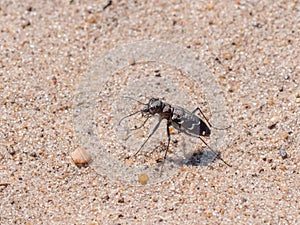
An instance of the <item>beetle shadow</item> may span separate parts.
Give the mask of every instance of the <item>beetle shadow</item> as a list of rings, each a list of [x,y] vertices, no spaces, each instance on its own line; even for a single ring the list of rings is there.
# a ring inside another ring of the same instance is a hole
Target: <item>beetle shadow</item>
[[[187,161],[186,161],[185,165],[190,166],[198,166],[196,167],[203,166],[208,166],[218,158],[218,157],[214,152],[205,150],[198,150],[187,157]],[[217,152],[217,154],[220,154],[220,152]]]

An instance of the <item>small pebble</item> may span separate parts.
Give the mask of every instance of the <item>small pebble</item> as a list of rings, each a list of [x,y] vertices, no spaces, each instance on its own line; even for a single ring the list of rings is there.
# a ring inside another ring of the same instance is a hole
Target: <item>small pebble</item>
[[[136,64],[136,62],[134,58],[130,58],[128,61],[129,65],[131,65],[131,66]]]
[[[287,154],[286,150],[280,150],[280,157],[281,155],[282,159],[286,159],[287,158]]]
[[[71,157],[75,164],[78,165],[83,164],[87,164],[91,159],[91,155],[87,152],[85,148],[80,148],[80,147],[78,148],[74,151],[71,153]]]
[[[275,128],[277,123],[279,122],[280,118],[276,115],[275,115],[270,119],[268,127],[270,129],[274,129]]]
[[[233,57],[233,55],[229,53],[224,53],[223,56],[225,60],[231,60]]]
[[[96,21],[96,17],[93,15],[91,14],[87,16],[86,21],[86,22],[91,23],[95,23]]]
[[[213,10],[214,9],[214,5],[211,3],[208,4],[204,7],[208,10]]]
[[[289,136],[289,135],[290,134],[286,133],[282,135],[281,139],[283,140],[287,140]]]
[[[138,177],[138,181],[142,184],[144,185],[148,183],[149,179],[149,178],[147,174],[140,174]]]
[[[279,116],[275,115],[271,117],[270,121],[273,123],[278,123],[280,119]]]

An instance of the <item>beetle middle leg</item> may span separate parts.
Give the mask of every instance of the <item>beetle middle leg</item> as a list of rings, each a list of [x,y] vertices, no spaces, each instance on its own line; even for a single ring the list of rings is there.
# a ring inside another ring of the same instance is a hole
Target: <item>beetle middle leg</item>
[[[168,121],[167,124],[167,131],[168,141],[167,146],[164,157],[164,162],[165,160],[166,159],[169,148],[171,138],[170,131],[171,122]]]
[[[197,110],[198,111],[199,111],[210,127],[212,127],[212,126],[204,114],[200,108],[201,107],[198,107],[192,111],[192,114],[195,114]]]
[[[167,147],[165,151],[164,157],[161,168],[160,169],[160,174],[161,176],[162,172],[164,165],[167,155],[169,148],[171,138],[170,131],[171,122],[169,120],[167,123],[167,132],[168,140]]]

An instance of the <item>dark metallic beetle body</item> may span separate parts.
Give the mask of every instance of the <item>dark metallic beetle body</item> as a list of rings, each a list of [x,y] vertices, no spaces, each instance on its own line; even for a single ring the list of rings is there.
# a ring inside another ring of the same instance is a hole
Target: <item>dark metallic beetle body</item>
[[[147,105],[142,111],[144,113],[148,113],[152,115],[158,114],[163,118],[161,119],[166,119],[174,128],[188,135],[196,137],[203,136],[209,136],[211,132],[207,124],[196,115],[188,111],[181,107],[176,106],[174,107],[167,103],[165,103],[158,99],[152,98]]]
[[[165,153],[164,160],[166,157],[170,142],[170,132],[169,128],[172,126],[179,131],[184,133],[190,136],[196,137],[201,139],[210,150],[215,153],[217,157],[223,161],[226,165],[231,166],[227,163],[200,137],[203,136],[210,136],[211,132],[207,124],[194,113],[198,110],[206,120],[210,127],[212,127],[198,106],[194,111],[190,112],[182,107],[176,106],[174,107],[167,103],[162,102],[159,98],[151,98],[147,104],[141,103],[146,105],[144,109],[131,114],[127,116],[122,118],[119,123],[126,118],[138,113],[141,112],[143,116],[147,118],[141,126],[134,129],[138,129],[143,126],[150,117],[155,114],[159,115],[159,121],[154,128],[142,145],[134,155],[138,154],[139,152],[149,139],[155,132],[158,128],[162,120],[165,119],[167,120],[167,127],[168,141],[167,148]]]

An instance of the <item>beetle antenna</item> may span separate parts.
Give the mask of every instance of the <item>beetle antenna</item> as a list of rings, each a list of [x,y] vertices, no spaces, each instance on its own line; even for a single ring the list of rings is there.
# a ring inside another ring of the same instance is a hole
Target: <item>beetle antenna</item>
[[[128,96],[124,96],[123,98],[127,98],[128,99],[133,100],[143,105],[147,105],[147,104],[133,98]]]
[[[121,125],[121,122],[125,119],[134,115],[142,112],[140,109],[139,111],[137,111],[122,118],[121,119],[119,122],[119,125]]]

